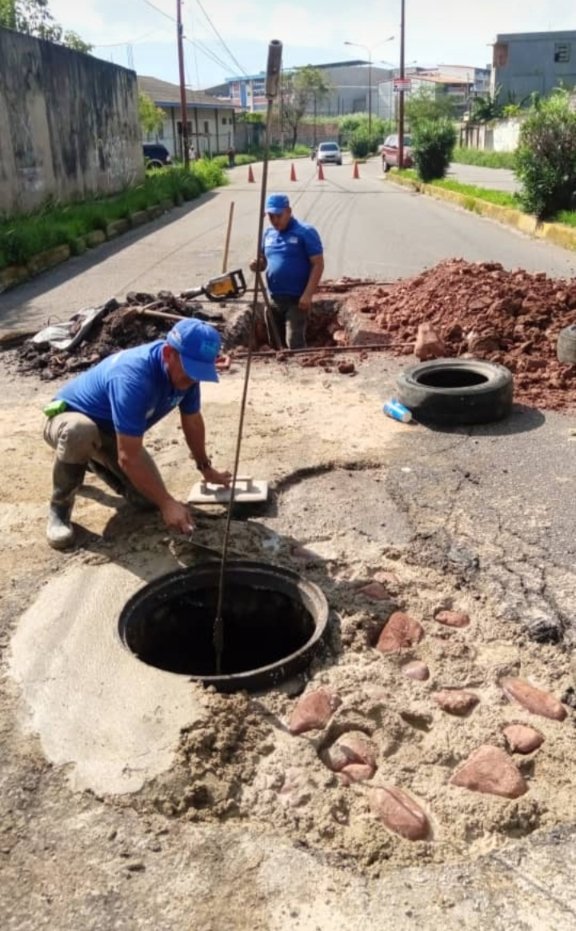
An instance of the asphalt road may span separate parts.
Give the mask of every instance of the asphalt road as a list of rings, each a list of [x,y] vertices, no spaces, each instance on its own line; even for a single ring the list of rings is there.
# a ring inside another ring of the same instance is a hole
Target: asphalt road
[[[290,181],[291,162],[279,161],[269,163],[267,191],[285,191],[290,195],[296,217],[316,225],[324,241],[327,278],[336,278],[342,275],[390,280],[412,276],[448,257],[460,257],[470,261],[497,260],[510,269],[522,267],[531,272],[542,271],[559,278],[576,274],[576,254],[526,236],[487,219],[399,187],[383,175],[378,157],[359,166],[360,178],[353,178],[353,166],[348,158],[342,166],[325,166],[323,182],[318,180],[314,163],[309,158],[294,161],[297,181]],[[166,288],[176,292],[197,285],[221,273],[230,208],[234,204],[227,268],[242,267],[247,273],[249,262],[256,254],[263,165],[254,166],[255,183],[249,183],[246,165],[229,171],[230,184],[180,208],[176,208],[157,221],[72,260],[18,288],[0,295],[0,325],[18,325],[25,319],[39,328],[49,319],[66,319],[79,308],[99,304],[113,296],[122,297],[130,290],[154,292]]]

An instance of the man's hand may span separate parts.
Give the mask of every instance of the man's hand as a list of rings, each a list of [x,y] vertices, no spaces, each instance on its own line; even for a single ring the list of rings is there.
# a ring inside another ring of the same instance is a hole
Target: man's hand
[[[264,271],[267,266],[267,261],[265,256],[261,255],[258,259],[251,262],[249,267],[252,272],[260,271]]]
[[[184,504],[171,498],[161,509],[162,517],[168,529],[187,534],[191,533],[195,528],[191,513],[188,507]]]
[[[232,474],[228,471],[221,472],[211,467],[209,467],[202,472],[202,475],[205,482],[218,485],[222,485],[229,488],[232,478]]]
[[[312,301],[311,297],[308,297],[304,292],[299,299],[298,306],[299,310],[306,313],[310,311]]]

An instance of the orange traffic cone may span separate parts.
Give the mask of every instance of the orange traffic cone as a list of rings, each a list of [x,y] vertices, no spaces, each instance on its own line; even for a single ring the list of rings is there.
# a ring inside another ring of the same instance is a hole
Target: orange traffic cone
[[[295,170],[294,165],[292,162],[290,176],[290,181],[297,181],[296,173]]]
[[[249,165],[248,174],[248,182],[251,183],[255,183],[255,180],[253,172],[252,167],[253,166]]]
[[[321,181],[325,180],[324,176],[322,163],[320,162],[318,165],[318,180]]]
[[[357,161],[354,161],[353,178],[354,179],[359,179],[360,175],[359,174],[359,170]]]

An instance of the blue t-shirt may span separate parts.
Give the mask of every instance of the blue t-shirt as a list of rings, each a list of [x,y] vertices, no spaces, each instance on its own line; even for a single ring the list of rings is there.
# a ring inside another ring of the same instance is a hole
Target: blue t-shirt
[[[281,295],[300,297],[307,285],[311,268],[310,257],[321,255],[323,251],[321,240],[315,228],[292,218],[284,231],[278,231],[271,227],[266,229],[263,236],[263,251],[267,261],[266,275],[269,289],[272,296]]]
[[[162,356],[163,339],[137,347],[123,350],[108,357],[67,384],[58,391],[55,398],[65,400],[70,410],[84,414],[94,420],[103,431],[138,437],[177,406],[183,414],[194,414],[200,410],[200,383],[195,383],[185,391],[175,389],[165,369]]]

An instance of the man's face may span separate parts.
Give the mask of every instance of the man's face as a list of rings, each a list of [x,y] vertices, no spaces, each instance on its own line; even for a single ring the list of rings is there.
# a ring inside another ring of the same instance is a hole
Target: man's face
[[[274,228],[279,231],[283,231],[289,223],[292,215],[291,207],[285,207],[281,213],[268,213],[268,217],[269,221]]]
[[[164,348],[164,358],[168,374],[173,386],[179,391],[186,391],[194,384],[194,380],[189,377],[184,370],[179,353],[172,347],[167,344]]]

